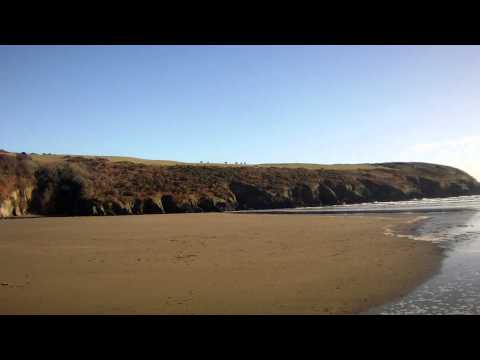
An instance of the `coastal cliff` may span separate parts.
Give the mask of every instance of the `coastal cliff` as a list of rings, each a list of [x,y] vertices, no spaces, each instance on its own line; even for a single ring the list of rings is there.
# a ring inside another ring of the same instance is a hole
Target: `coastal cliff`
[[[315,169],[274,166],[238,166],[226,167],[210,165],[178,165],[162,166],[122,161],[114,161],[99,157],[94,158],[65,156],[50,162],[42,162],[26,154],[0,153],[0,217],[8,217],[29,214],[52,215],[114,215],[199,212],[214,212],[236,210],[285,208],[357,203],[375,201],[387,201],[480,194],[480,185],[475,179],[459,169],[446,166],[423,163],[387,163],[352,166],[342,169],[325,168]]]

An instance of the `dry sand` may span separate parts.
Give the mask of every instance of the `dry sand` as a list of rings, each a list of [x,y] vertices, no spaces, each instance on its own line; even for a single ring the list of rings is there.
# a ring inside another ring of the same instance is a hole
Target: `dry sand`
[[[384,234],[386,226],[397,226],[415,218],[407,215],[375,216],[341,216],[222,214],[217,213],[100,217],[40,218],[0,221],[0,314],[331,314],[357,313],[406,293],[422,280],[437,270],[442,256],[440,250],[433,244]]]

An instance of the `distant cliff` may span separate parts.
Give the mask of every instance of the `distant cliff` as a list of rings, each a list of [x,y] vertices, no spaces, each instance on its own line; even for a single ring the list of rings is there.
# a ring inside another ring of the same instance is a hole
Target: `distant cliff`
[[[463,171],[451,167],[422,163],[388,163],[352,166],[341,169],[330,168],[314,169],[274,166],[248,166],[226,167],[206,165],[183,165],[161,166],[97,158],[73,157],[57,157],[56,161],[40,161],[27,155],[2,152],[0,156],[0,216],[5,217],[29,214],[56,215],[112,215],[226,211],[233,210],[285,208],[379,201],[392,201],[428,197],[441,197],[480,194],[480,185],[476,180]]]

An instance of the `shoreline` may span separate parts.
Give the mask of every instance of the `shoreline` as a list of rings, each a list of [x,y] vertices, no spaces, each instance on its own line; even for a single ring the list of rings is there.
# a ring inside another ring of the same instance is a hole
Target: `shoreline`
[[[0,314],[359,314],[407,294],[437,271],[443,257],[441,250],[434,244],[400,237],[411,233],[419,224],[419,217],[407,214],[351,216],[334,215],[285,217],[280,215],[232,214],[205,213],[201,214],[123,216],[115,217],[79,217],[25,218],[17,222],[0,222],[0,283]],[[395,235],[385,234],[390,228]]]
[[[393,296],[389,299],[380,304],[368,308],[361,313],[364,315],[373,315],[375,309],[379,309],[387,305],[398,301],[412,293],[418,288],[434,277],[439,274],[443,262],[446,256],[445,249],[433,243],[434,238],[431,238],[429,234],[420,236],[417,234],[417,230],[430,220],[431,222],[431,216],[426,215],[422,216],[417,216],[411,220],[395,225],[390,225],[383,229],[386,236],[407,239],[411,241],[426,243],[430,244],[436,248],[436,254],[439,258],[436,264],[429,271],[417,275],[416,284],[413,284],[407,292],[397,296]]]
[[[436,215],[431,215],[429,222],[421,222],[421,228],[413,232],[412,238],[422,241],[429,241],[434,243],[441,249],[445,256],[442,262],[441,270],[428,279],[406,296],[373,309],[367,313],[372,314],[418,314],[429,315],[452,314],[480,314],[478,289],[480,284],[478,276],[480,269],[478,256],[480,248],[479,236],[480,230],[479,213],[464,213],[456,216]]]

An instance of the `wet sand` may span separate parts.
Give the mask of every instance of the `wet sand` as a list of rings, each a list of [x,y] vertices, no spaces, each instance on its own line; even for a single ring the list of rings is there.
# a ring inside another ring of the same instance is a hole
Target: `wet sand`
[[[438,269],[442,258],[441,250],[433,244],[385,234],[387,227],[412,227],[413,214],[357,216],[228,214],[215,213],[101,217],[40,218],[0,221],[0,314],[343,314],[358,313],[406,294]]]

